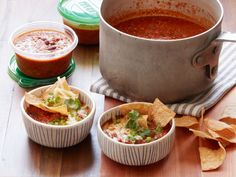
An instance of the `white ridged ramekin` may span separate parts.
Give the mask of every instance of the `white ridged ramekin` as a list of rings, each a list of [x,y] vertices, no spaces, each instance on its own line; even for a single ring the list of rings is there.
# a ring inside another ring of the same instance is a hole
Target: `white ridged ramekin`
[[[166,135],[159,139],[149,143],[141,144],[127,144],[115,141],[106,134],[103,131],[101,127],[104,123],[112,118],[112,115],[120,115],[120,110],[122,106],[126,105],[137,104],[135,103],[130,103],[121,105],[113,108],[103,113],[98,119],[97,132],[99,144],[104,154],[111,159],[119,163],[127,165],[138,166],[151,164],[156,162],[162,159],[168,155],[173,147],[175,134],[175,123],[173,119],[171,122],[171,127],[169,131]],[[139,104],[152,104],[148,103],[142,102]]]
[[[91,97],[88,94],[81,90],[75,87],[71,86],[70,85],[70,89],[79,91],[79,99],[90,107],[91,111],[87,117],[79,122],[71,125],[62,126],[45,124],[35,120],[28,115],[25,110],[28,105],[25,101],[25,97],[22,98],[21,103],[21,109],[23,120],[27,134],[28,134],[29,138],[35,142],[44,146],[56,148],[60,148],[72,146],[79,143],[80,142],[85,139],[90,132],[93,122],[95,111],[95,104]],[[35,95],[40,95],[43,91],[49,87],[50,86],[43,86],[28,92]]]

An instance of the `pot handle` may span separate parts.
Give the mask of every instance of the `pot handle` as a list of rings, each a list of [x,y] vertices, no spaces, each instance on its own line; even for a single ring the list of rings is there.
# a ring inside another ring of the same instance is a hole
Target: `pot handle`
[[[193,57],[192,64],[195,68],[199,68],[206,67],[206,73],[209,79],[214,80],[217,74],[219,57],[223,42],[236,42],[236,33],[224,32],[223,32],[205,48],[196,53]]]
[[[222,32],[215,40],[219,42],[236,42],[236,33],[226,32]]]

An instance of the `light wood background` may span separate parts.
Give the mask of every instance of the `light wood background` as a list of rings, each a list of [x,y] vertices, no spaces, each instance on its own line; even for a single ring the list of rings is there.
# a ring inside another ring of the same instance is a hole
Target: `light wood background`
[[[55,149],[43,147],[29,140],[25,131],[21,117],[19,103],[26,90],[18,86],[15,82],[11,80],[7,74],[7,68],[9,60],[13,54],[13,52],[8,43],[9,37],[12,31],[20,25],[29,22],[40,20],[48,20],[61,22],[61,18],[56,9],[57,1],[41,0],[0,0],[0,176],[93,176],[116,177],[124,176],[134,177],[138,176],[143,177],[149,176],[180,177],[232,177],[236,176],[236,146],[230,146],[227,150],[227,155],[226,160],[222,167],[212,172],[201,172],[198,151],[198,141],[187,130],[177,129],[176,134],[176,142],[173,150],[169,156],[158,163],[144,167],[130,167],[118,164],[110,160],[102,154],[98,145],[96,134],[96,121],[98,117],[103,111],[104,105],[106,109],[122,103],[97,94],[91,93],[96,102],[97,110],[94,125],[90,134],[83,142],[78,145],[69,148],[61,149]],[[88,91],[91,84],[100,77],[98,62],[98,46],[84,47],[86,46],[78,46],[74,53],[74,57],[76,61],[77,67],[69,81],[70,84],[77,86]],[[236,0],[221,0],[225,9],[225,15],[223,25],[224,30],[229,31],[236,32]],[[207,113],[207,116],[218,119],[225,105],[235,102],[236,96],[236,87],[230,93],[223,98],[223,100]]]

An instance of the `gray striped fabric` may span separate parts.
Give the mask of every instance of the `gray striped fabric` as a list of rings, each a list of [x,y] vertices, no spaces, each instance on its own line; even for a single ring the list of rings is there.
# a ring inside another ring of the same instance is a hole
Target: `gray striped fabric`
[[[236,81],[236,45],[232,43],[224,43],[222,51],[220,57],[218,75],[214,82],[213,86],[209,89],[190,100],[181,103],[168,105],[172,110],[179,114],[196,116],[200,117],[202,109],[204,111],[212,107],[235,85]],[[94,92],[108,96],[121,101],[128,102],[132,102],[132,100],[121,95],[110,87],[104,79],[101,78],[91,86],[90,91]]]

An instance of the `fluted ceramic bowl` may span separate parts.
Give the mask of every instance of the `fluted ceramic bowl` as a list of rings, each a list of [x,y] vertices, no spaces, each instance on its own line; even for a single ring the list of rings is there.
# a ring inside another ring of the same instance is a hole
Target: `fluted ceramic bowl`
[[[91,97],[88,94],[76,87],[71,86],[69,87],[73,90],[79,91],[79,98],[81,101],[89,106],[91,111],[90,112],[88,116],[82,120],[76,123],[69,125],[59,126],[61,125],[51,125],[40,122],[35,120],[27,114],[26,109],[28,105],[25,100],[25,97],[22,98],[21,103],[21,108],[22,116],[26,131],[30,139],[39,144],[44,146],[56,148],[60,148],[72,146],[79,143],[86,138],[89,133],[92,126],[95,112],[95,104]],[[29,93],[36,95],[41,95],[43,91],[47,89],[50,86],[44,86],[39,88],[38,88],[31,91]]]
[[[102,127],[103,124],[111,119],[113,115],[121,115],[120,111],[123,106],[131,105],[138,103],[130,103],[124,104],[110,109],[102,114],[98,119],[97,132],[99,144],[104,154],[111,159],[119,163],[127,165],[135,166],[148,165],[157,162],[162,159],[166,157],[170,152],[172,148],[174,143],[175,129],[175,123],[173,119],[171,122],[171,127],[168,133],[159,139],[149,143],[141,144],[127,144],[113,140],[113,139],[103,132]],[[152,104],[150,103],[142,102],[138,104]]]

